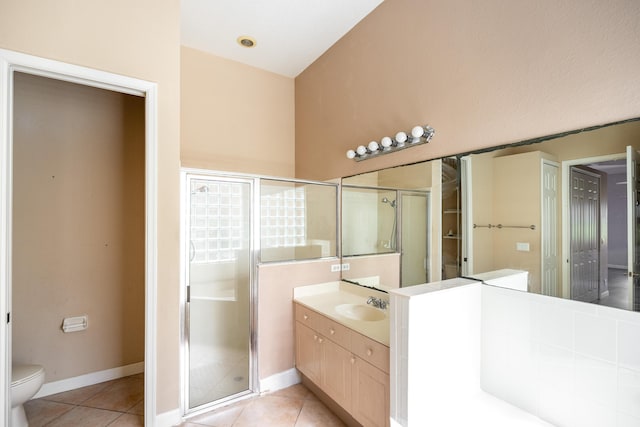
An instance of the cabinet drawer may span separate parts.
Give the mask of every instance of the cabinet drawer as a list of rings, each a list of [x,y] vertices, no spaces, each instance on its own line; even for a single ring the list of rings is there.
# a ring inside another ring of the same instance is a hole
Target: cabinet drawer
[[[322,320],[325,317],[318,313],[306,307],[296,303],[295,306],[295,317],[297,321],[306,326],[317,331],[319,331],[322,325]]]
[[[320,320],[319,325],[317,330],[324,336],[332,341],[345,348],[350,350],[351,344],[351,330],[344,326],[326,317],[322,316],[319,320]]]
[[[386,373],[389,373],[390,367],[390,363],[389,348],[386,346],[355,332],[352,332],[351,343],[352,352],[362,359]]]

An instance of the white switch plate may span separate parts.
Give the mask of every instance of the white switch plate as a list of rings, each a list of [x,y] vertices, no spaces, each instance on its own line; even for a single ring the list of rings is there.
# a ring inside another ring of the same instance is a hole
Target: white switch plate
[[[526,243],[522,242],[517,242],[516,245],[516,250],[519,251],[529,252],[530,250],[530,245],[527,241]]]
[[[344,263],[343,265],[342,263],[341,269],[342,267],[342,271],[348,271],[350,268],[350,264],[348,263]]]
[[[341,264],[332,264],[331,267],[331,272],[340,272],[341,270]]]

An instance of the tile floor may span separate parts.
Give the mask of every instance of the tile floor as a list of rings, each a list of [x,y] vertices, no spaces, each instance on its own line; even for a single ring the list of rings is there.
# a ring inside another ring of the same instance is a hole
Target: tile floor
[[[144,426],[144,381],[143,374],[134,375],[90,386],[29,401],[24,405],[30,427],[39,427],[43,426],[52,427],[60,426],[69,427],[99,427],[106,426],[115,427]]]
[[[629,309],[629,299],[628,284],[627,271],[625,270],[608,268],[608,285],[609,295],[595,302],[598,304],[616,308]]]
[[[346,427],[339,419],[302,384],[298,384],[291,387],[272,393],[244,400],[216,410],[196,416],[181,424],[180,427],[200,427],[204,426],[211,427]]]

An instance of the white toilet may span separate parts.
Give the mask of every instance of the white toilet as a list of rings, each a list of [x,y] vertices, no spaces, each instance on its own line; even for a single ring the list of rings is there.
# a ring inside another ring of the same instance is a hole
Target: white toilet
[[[39,365],[24,365],[12,364],[11,394],[12,418],[12,427],[28,427],[28,423],[24,409],[23,404],[32,398],[40,389],[44,382],[45,375],[44,368]]]

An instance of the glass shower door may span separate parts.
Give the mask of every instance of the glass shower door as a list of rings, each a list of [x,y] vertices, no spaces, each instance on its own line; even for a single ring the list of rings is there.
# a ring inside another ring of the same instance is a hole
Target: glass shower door
[[[250,392],[252,381],[252,303],[252,202],[253,182],[249,180],[221,178],[187,174],[187,187],[189,191],[186,233],[186,242],[188,246],[186,324],[186,342],[188,358],[187,410],[230,399],[244,393]]]

